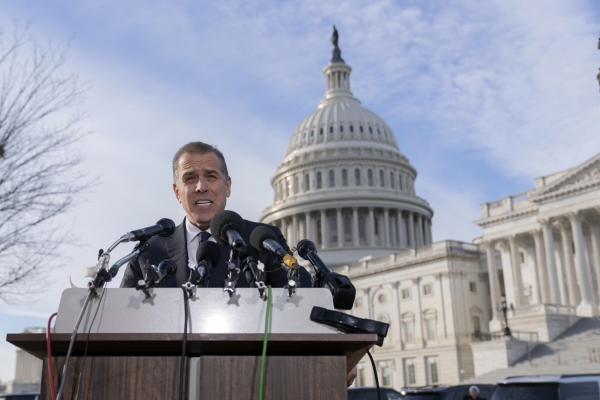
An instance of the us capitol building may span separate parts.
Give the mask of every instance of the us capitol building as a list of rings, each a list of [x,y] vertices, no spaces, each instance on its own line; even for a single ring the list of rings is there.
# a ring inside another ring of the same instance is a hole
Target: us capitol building
[[[431,232],[433,209],[415,191],[416,169],[400,151],[395,135],[382,118],[361,105],[351,92],[350,77],[351,67],[342,59],[335,30],[333,58],[324,68],[326,91],[316,110],[303,119],[291,135],[284,158],[271,180],[275,201],[262,212],[261,222],[277,225],[292,245],[305,237],[316,243],[321,257],[330,267],[350,278],[358,290],[352,315],[390,323],[389,333],[382,347],[373,349],[381,384],[396,388],[434,384],[456,384],[460,382],[490,382],[511,375],[526,357],[532,374],[536,373],[536,350],[554,343],[575,328],[581,330],[581,320],[600,322],[598,316],[600,273],[600,154],[577,167],[535,179],[535,187],[526,192],[483,204],[478,224],[484,233],[472,243],[449,240],[433,243]],[[373,376],[368,358],[359,363],[356,385],[374,385]],[[588,348],[582,364],[589,362],[594,372],[600,372],[599,347],[590,353],[596,344]],[[586,371],[573,360],[566,372]],[[504,309],[513,336],[505,336]],[[559,357],[558,364],[552,371],[565,367]]]

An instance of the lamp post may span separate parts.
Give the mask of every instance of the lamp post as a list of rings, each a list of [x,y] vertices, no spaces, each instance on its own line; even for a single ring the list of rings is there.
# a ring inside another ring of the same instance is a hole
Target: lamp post
[[[504,333],[505,336],[511,336],[511,331],[508,325],[507,312],[509,308],[508,307],[506,300],[506,296],[502,294],[501,299],[501,309],[503,313],[504,317],[505,324]]]

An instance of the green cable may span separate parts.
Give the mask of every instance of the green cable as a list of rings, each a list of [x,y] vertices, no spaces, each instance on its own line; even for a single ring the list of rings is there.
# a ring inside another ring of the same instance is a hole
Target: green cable
[[[261,361],[259,387],[258,400],[263,400],[263,392],[264,374],[264,370],[265,362],[268,337],[269,322],[269,318],[271,305],[271,286],[268,284],[267,304],[265,320],[265,326],[263,344],[262,354]]]

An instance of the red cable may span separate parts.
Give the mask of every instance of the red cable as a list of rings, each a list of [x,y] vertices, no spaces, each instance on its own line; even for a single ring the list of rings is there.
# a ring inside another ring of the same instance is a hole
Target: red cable
[[[50,325],[52,320],[57,314],[55,311],[50,317],[48,321],[46,334],[47,354],[48,370],[48,374],[50,385],[52,400],[56,400],[56,393],[54,381],[52,362],[51,346],[51,342]]]

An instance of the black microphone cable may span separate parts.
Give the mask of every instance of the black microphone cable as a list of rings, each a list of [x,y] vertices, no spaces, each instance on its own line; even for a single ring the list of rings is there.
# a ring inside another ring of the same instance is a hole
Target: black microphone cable
[[[183,288],[184,304],[184,327],[182,345],[182,350],[180,366],[179,396],[179,400],[184,400],[184,375],[187,337],[188,313],[188,296],[187,292],[185,288]]]
[[[77,385],[76,390],[75,400],[77,400],[79,394],[82,376],[85,368],[87,353],[90,335],[93,325],[99,310],[106,291],[106,287],[107,283],[105,282],[103,286],[96,310],[89,326],[89,329],[87,334],[84,352],[83,358],[82,365],[79,376]]]
[[[380,387],[379,385],[377,369],[373,358],[369,350],[367,353],[370,359],[374,373],[374,376],[377,390],[378,400],[382,400]]]

